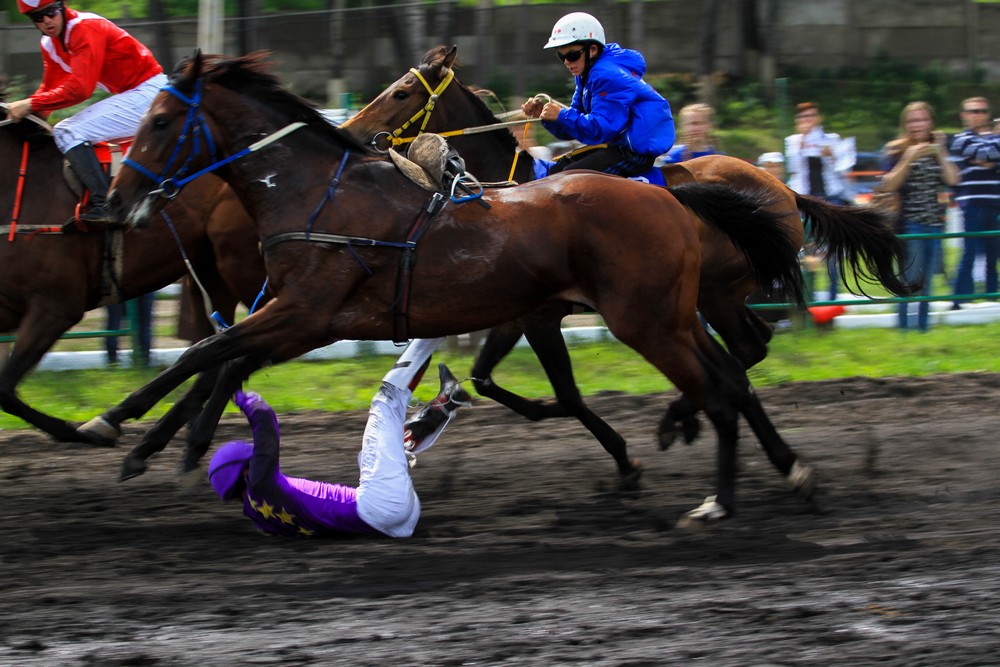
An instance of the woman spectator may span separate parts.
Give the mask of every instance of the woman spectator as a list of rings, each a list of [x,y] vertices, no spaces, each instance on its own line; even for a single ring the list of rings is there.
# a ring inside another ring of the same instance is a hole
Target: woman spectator
[[[945,220],[945,207],[942,194],[959,182],[959,171],[949,157],[945,134],[934,130],[935,117],[933,108],[927,102],[915,101],[905,106],[900,117],[900,136],[888,143],[883,150],[885,174],[882,179],[882,189],[898,193],[900,201],[900,210],[897,228],[901,234],[928,234],[941,233]],[[911,282],[924,281],[919,296],[931,295],[933,278],[941,269],[942,255],[940,239],[911,239],[907,241],[907,264],[904,275]],[[917,307],[917,329],[925,333],[929,327],[929,301],[920,301]],[[904,329],[909,328],[909,303],[899,303],[899,326]]]
[[[714,110],[709,104],[697,103],[684,106],[678,114],[678,122],[681,143],[676,144],[670,151],[660,156],[657,160],[656,165],[670,164],[708,155],[723,154],[715,148],[714,125]]]

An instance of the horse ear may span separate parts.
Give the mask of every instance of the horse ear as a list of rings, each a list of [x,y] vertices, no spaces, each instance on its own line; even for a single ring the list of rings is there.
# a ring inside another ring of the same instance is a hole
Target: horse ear
[[[203,55],[200,48],[197,48],[192,57],[192,63],[187,74],[187,79],[193,83],[195,81],[200,77],[203,67]]]
[[[450,69],[452,68],[457,57],[457,45],[453,45],[446,55],[443,62],[443,67]]]

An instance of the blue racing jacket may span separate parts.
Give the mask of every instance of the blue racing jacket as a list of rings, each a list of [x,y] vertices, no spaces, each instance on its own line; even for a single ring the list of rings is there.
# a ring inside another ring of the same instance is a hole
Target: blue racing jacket
[[[620,146],[638,154],[657,156],[668,151],[675,141],[675,128],[669,103],[651,86],[642,79],[646,69],[644,57],[637,51],[623,48],[616,43],[609,43],[593,63],[585,82],[576,76],[576,87],[570,108],[562,109],[556,121],[543,121],[543,126],[559,139],[568,140],[573,139],[589,145],[605,143]]]

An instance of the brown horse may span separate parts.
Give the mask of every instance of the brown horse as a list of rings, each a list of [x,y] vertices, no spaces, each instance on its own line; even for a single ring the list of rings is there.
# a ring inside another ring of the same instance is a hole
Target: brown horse
[[[465,159],[468,170],[483,181],[505,181],[511,176],[521,184],[535,179],[534,160],[527,151],[517,153],[517,141],[509,129],[501,124],[478,95],[454,77],[457,48],[440,46],[427,52],[419,66],[400,78],[343,126],[364,140],[387,145],[394,137],[413,137],[418,129],[444,134]],[[561,320],[569,311],[569,306],[557,304],[490,331],[471,373],[478,391],[531,419],[576,416],[615,458],[623,475],[631,474],[623,438],[585,406],[574,381],[569,356],[559,329]],[[833,206],[819,199],[798,195],[767,173],[741,160],[725,156],[710,156],[662,169],[668,185],[694,182],[730,185],[739,189],[765,191],[774,203],[771,207],[789,237],[800,246],[804,239],[803,217],[811,223],[816,240],[828,246],[858,277],[877,279],[896,295],[910,292],[894,272],[904,250],[882,213],[869,208]],[[748,367],[764,359],[773,330],[746,305],[747,296],[760,288],[744,254],[713,226],[704,224],[700,229],[703,258],[700,280],[699,310],[725,342],[730,351]],[[492,370],[513,347],[523,333],[537,354],[555,390],[558,404],[527,400],[500,387],[492,379]],[[691,442],[698,430],[685,402],[674,405],[670,421],[683,423],[686,441]],[[668,447],[676,431],[665,424],[661,444]],[[494,131],[477,131],[488,126],[496,126]]]
[[[63,159],[46,124],[30,119],[0,127],[0,207],[8,216],[0,246],[0,333],[16,332],[17,338],[0,372],[0,408],[51,435],[57,441],[112,445],[113,440],[28,406],[18,395],[17,386],[64,333],[83,318],[85,311],[110,303],[127,300],[166,286],[186,274],[182,253],[186,254],[219,312],[231,319],[238,297],[251,304],[263,280],[263,264],[256,251],[256,237],[249,219],[223,182],[214,178],[201,182],[165,210],[174,231],[166,223],[150,230],[67,233],[41,232],[41,228],[60,228],[72,215],[78,199],[63,177]],[[245,237],[241,248],[229,247],[236,242],[227,225],[241,218]],[[167,419],[174,432],[192,414],[182,406]],[[241,261],[218,262],[217,250],[227,250],[230,258],[239,255]],[[218,238],[213,241],[207,232],[210,225],[218,228]],[[17,225],[9,224],[17,210]],[[120,234],[120,249],[113,241]]]
[[[524,315],[552,301],[576,301],[601,311],[611,332],[671,379],[712,422],[719,436],[719,489],[709,518],[725,516],[733,509],[738,416],[744,414],[779,471],[799,483],[810,477],[773,427],[751,389],[743,367],[708,334],[695,313],[702,251],[692,210],[720,225],[748,258],[761,283],[785,289],[802,302],[797,250],[757,194],[694,183],[672,192],[600,174],[569,173],[516,188],[489,192],[478,202],[436,208],[437,199],[406,179],[388,160],[371,154],[349,134],[328,124],[314,108],[278,85],[259,54],[233,59],[197,55],[171,77],[171,85],[157,96],[136,135],[133,156],[116,178],[111,198],[131,224],[146,224],[182,186],[198,174],[213,171],[228,182],[258,227],[273,299],[251,317],[191,347],[178,361],[98,419],[111,428],[141,416],[188,376],[242,358],[242,374],[265,363],[284,361],[341,338],[378,339],[439,336],[487,328]],[[212,141],[191,142],[194,127]],[[224,391],[234,391],[244,377],[236,374]],[[726,219],[742,219],[742,226],[726,225]],[[211,145],[227,158],[208,153]]]

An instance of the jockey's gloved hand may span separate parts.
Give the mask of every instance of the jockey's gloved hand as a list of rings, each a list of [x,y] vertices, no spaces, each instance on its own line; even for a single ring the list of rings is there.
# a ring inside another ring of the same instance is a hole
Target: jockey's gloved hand
[[[234,402],[247,417],[250,417],[253,413],[259,409],[269,409],[268,405],[258,393],[251,391],[244,392],[242,389],[236,391],[233,397]]]

